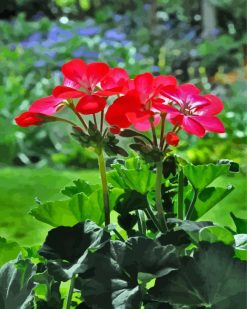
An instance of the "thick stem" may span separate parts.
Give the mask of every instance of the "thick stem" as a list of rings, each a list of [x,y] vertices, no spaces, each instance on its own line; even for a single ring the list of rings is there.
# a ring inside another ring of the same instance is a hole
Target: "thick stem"
[[[109,199],[109,195],[107,182],[106,169],[104,156],[102,148],[98,155],[98,162],[101,179],[103,195],[103,199],[105,216],[105,226],[109,225],[110,223],[110,214]]]
[[[73,292],[75,282],[76,276],[77,275],[73,275],[71,279],[70,286],[66,301],[66,307],[64,308],[69,309],[71,308],[71,304]]]
[[[186,220],[189,220],[191,217],[193,213],[195,204],[199,193],[199,190],[194,188],[194,194],[190,205],[188,211],[186,215]]]
[[[164,213],[162,202],[161,188],[162,184],[163,167],[162,160],[156,163],[156,188],[155,192],[156,206],[159,224],[162,230],[162,232],[167,232],[168,230],[168,229],[165,218]]]
[[[184,220],[183,219],[183,206],[184,200],[183,196],[184,186],[184,180],[183,169],[181,168],[179,172],[178,179],[178,208],[177,213],[178,219]]]

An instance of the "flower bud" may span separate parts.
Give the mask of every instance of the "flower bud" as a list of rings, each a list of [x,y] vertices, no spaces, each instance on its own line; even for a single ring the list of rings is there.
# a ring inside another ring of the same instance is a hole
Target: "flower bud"
[[[172,146],[177,146],[179,142],[179,137],[176,133],[172,132],[168,132],[166,136],[166,140],[167,144],[171,145]]]

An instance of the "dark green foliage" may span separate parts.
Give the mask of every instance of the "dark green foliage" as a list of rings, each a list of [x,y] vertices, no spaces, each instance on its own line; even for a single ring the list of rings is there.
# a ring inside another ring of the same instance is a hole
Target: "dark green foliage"
[[[82,223],[79,223],[72,227],[67,227],[63,226],[50,230],[46,239],[42,247],[39,251],[39,254],[49,260],[64,260],[68,261],[72,263],[79,259],[88,248],[96,246],[104,242],[109,238],[109,234],[100,228],[94,223],[88,220]]]
[[[245,308],[245,304],[243,295],[246,291],[246,283],[245,279],[246,263],[233,259],[234,253],[233,249],[220,243],[211,244],[205,243],[201,243],[198,250],[193,257],[186,256],[181,258],[181,264],[179,270],[171,273],[166,277],[157,279],[154,287],[150,292],[155,300],[176,304],[192,306],[210,306],[213,308],[233,308],[232,305],[237,305],[237,308]]]
[[[7,263],[3,265],[0,269],[0,308],[3,309],[17,308],[30,309],[32,308],[34,297],[34,292],[33,290],[34,286],[34,282],[32,278],[36,270],[36,266],[31,263],[30,260],[23,260],[21,256],[18,256],[18,258]]]

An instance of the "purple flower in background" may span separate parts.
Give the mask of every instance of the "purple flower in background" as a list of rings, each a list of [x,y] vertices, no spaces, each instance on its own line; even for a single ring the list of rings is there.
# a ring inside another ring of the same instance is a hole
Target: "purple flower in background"
[[[76,30],[77,34],[81,35],[82,36],[92,36],[98,34],[100,32],[100,28],[98,27],[88,27],[86,28],[81,28]]]
[[[125,34],[120,32],[117,30],[112,29],[105,32],[105,38],[108,39],[112,40],[121,41],[125,39],[126,37],[126,35]]]
[[[47,56],[51,58],[52,58],[56,57],[57,53],[55,50],[47,50],[44,52],[45,56]]]
[[[42,33],[40,32],[35,32],[32,34],[26,39],[21,42],[21,45],[25,48],[31,48],[37,45],[38,44],[40,44],[42,39]]]
[[[88,50],[84,48],[79,48],[81,49],[78,49],[72,52],[72,55],[75,57],[89,59],[97,59],[99,55],[97,52],[91,51]]]
[[[34,67],[40,68],[41,67],[45,66],[46,62],[43,60],[39,60],[34,63]]]

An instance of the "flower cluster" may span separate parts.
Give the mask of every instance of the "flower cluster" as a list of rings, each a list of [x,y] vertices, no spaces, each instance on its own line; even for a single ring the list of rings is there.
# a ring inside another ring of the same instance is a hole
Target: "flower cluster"
[[[50,121],[54,121],[60,118],[54,116],[62,109],[68,107],[82,120],[83,115],[94,115],[101,112],[101,118],[104,118],[109,126],[110,132],[116,134],[132,126],[139,131],[143,131],[154,130],[157,125],[167,119],[174,127],[172,131],[166,134],[166,142],[171,145],[176,146],[179,141],[177,133],[181,129],[189,133],[199,137],[203,137],[207,131],[221,133],[225,132],[222,122],[215,116],[223,110],[223,102],[216,96],[212,94],[202,94],[198,88],[191,84],[183,84],[179,85],[175,77],[171,76],[161,76],[155,77],[149,73],[138,74],[133,79],[129,78],[127,71],[121,68],[110,68],[106,63],[98,62],[87,64],[82,59],[74,59],[62,65],[62,72],[64,77],[63,84],[58,86],[53,89],[52,95],[35,101],[31,105],[28,111],[23,113],[15,119],[18,125],[24,127],[32,125],[40,125],[45,122]],[[107,98],[112,97],[111,104],[107,104]]]

